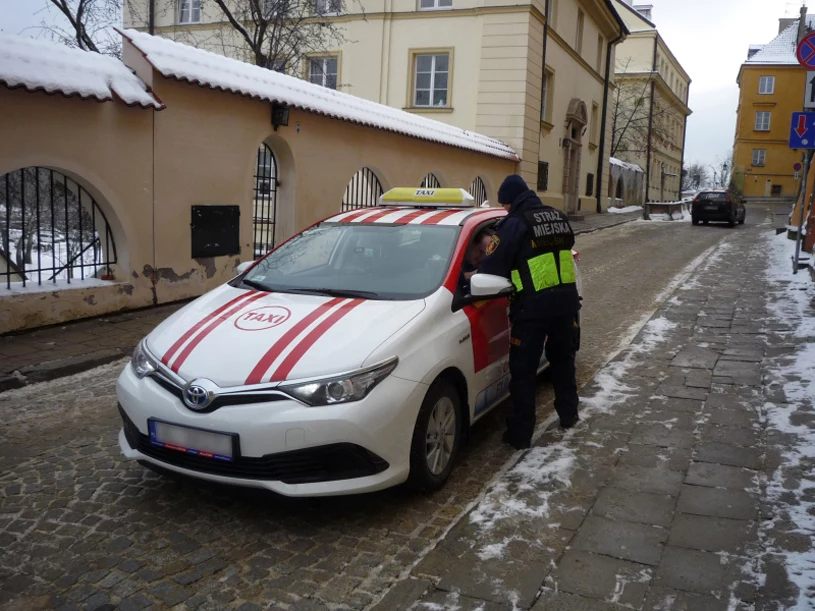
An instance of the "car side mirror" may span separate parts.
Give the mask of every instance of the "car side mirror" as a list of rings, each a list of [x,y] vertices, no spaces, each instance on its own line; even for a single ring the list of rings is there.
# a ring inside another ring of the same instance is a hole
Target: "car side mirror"
[[[237,275],[241,275],[242,274],[250,268],[254,263],[254,261],[247,261],[241,263],[237,266],[236,271]]]
[[[493,275],[477,273],[472,276],[470,280],[470,294],[474,297],[482,299],[496,298],[510,295],[515,290],[513,284],[504,277]]]

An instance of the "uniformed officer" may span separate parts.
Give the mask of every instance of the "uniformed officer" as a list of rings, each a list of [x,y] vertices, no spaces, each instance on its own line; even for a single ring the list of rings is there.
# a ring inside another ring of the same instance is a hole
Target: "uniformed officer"
[[[571,428],[579,421],[575,363],[575,325],[580,304],[571,249],[575,243],[573,231],[565,214],[549,206],[545,206],[519,175],[511,175],[504,180],[498,192],[498,201],[510,213],[496,225],[494,236],[479,267],[479,272],[502,276],[512,281],[516,289],[510,304],[511,339],[509,363],[511,377],[510,390],[514,411],[508,416],[504,442],[518,449],[529,448],[536,423],[536,386],[537,372],[544,350],[551,367],[555,396],[555,406],[562,428]]]

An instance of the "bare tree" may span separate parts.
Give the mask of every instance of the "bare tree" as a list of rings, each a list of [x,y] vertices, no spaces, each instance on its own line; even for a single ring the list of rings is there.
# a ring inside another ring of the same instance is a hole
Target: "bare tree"
[[[647,149],[650,129],[651,138],[666,142],[668,138],[669,122],[669,109],[655,95],[652,106],[651,91],[651,79],[646,77],[640,79],[617,79],[617,85],[612,102],[612,132],[611,157],[623,156],[627,153],[632,154],[645,153]],[[625,74],[630,66],[632,58],[617,60],[616,74]]]
[[[39,28],[54,40],[71,47],[117,57],[121,57],[121,41],[119,35],[109,26],[122,24],[122,0],[47,0],[67,21],[67,25],[50,24],[43,21]]]
[[[695,190],[697,191],[710,182],[710,173],[707,167],[699,163],[692,163],[687,166],[682,178],[682,191]]]
[[[346,42],[345,32],[332,17],[346,14],[347,8],[342,0],[212,0],[220,10],[228,25],[227,31],[221,28],[220,39],[227,55],[238,56],[248,48],[252,62],[261,67],[291,74],[297,73],[304,60],[316,54],[322,54],[337,48]],[[313,68],[318,69],[322,84],[336,87],[337,65],[330,62],[315,60]],[[237,37],[229,35],[237,32]]]
[[[733,156],[731,152],[730,154],[723,158],[719,157],[715,164],[711,164],[710,168],[713,176],[713,186],[720,188],[729,188],[733,171]]]

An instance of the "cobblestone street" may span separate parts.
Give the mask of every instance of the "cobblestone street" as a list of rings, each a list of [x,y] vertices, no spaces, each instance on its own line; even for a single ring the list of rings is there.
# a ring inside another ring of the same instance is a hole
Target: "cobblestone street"
[[[519,486],[500,480],[480,496],[496,475],[518,456],[499,444],[503,408],[478,425],[449,484],[436,494],[418,495],[400,489],[357,497],[299,500],[163,477],[122,459],[115,439],[121,422],[115,409],[114,383],[124,359],[74,376],[0,393],[0,610],[65,609],[241,609],[364,609],[381,600],[379,609],[435,608],[455,592],[462,609],[531,607],[542,584],[561,607],[538,604],[540,609],[596,609],[562,601],[563,593],[641,606],[660,592],[699,591],[708,584],[671,567],[709,567],[711,559],[695,548],[693,534],[727,519],[743,519],[746,536],[731,541],[747,542],[760,510],[755,495],[743,492],[733,514],[700,517],[699,507],[720,504],[718,488],[698,488],[708,482],[754,480],[731,467],[763,468],[755,450],[754,416],[742,408],[743,398],[754,402],[765,335],[768,347],[784,344],[757,318],[765,313],[764,295],[751,295],[753,278],[762,271],[762,256],[749,247],[768,227],[756,228],[765,213],[758,209],[749,211],[747,228],[691,227],[690,223],[631,223],[578,237],[585,287],[583,349],[579,357],[579,382],[588,382],[584,413],[595,412],[573,436],[547,432],[525,461],[551,474],[548,464],[574,464],[570,486],[539,496],[554,510],[504,518],[496,491],[514,492]],[[651,325],[604,370],[605,363],[627,344],[632,327],[636,330],[661,306],[660,316],[669,321],[658,343]],[[552,392],[542,383],[539,394],[540,418],[548,417]],[[719,254],[696,277],[691,270],[717,246]],[[729,543],[722,549],[736,557],[749,554],[744,547]],[[632,577],[618,593],[615,570]],[[632,535],[636,540],[621,557],[619,542]],[[676,609],[720,609],[690,604]],[[540,476],[541,487],[559,480]],[[542,489],[532,487],[523,494],[538,495]],[[724,561],[716,576],[731,569]],[[689,277],[672,299],[673,289]],[[697,424],[703,411],[710,420]]]

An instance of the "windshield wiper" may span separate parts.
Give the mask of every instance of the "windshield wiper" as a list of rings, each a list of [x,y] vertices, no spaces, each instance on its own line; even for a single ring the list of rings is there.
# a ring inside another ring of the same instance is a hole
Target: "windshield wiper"
[[[246,285],[255,289],[267,292],[270,292],[270,288],[262,283],[251,280],[243,279],[241,282]]]
[[[361,298],[365,299],[372,298],[379,298],[378,293],[370,291],[355,290],[349,289],[319,288],[287,288],[281,292],[287,292],[301,294],[314,294],[325,295],[335,297]]]

